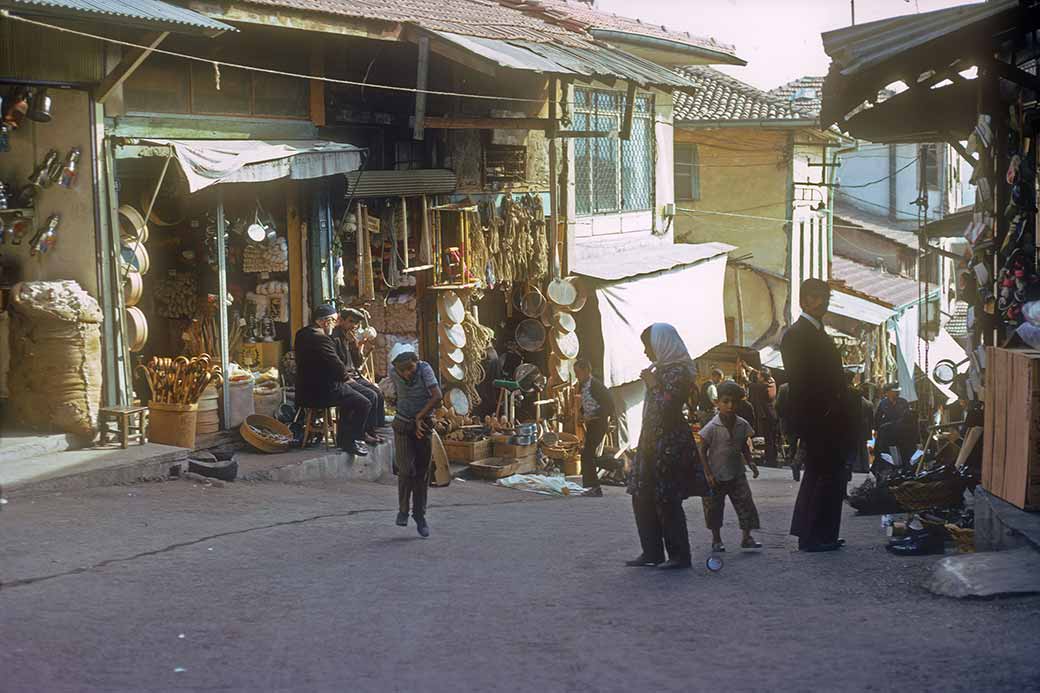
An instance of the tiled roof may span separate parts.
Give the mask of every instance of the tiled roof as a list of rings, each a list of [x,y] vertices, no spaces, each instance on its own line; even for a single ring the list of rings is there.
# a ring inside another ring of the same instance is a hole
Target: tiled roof
[[[789,103],[708,66],[690,66],[679,68],[679,72],[689,77],[697,86],[695,94],[677,94],[675,98],[675,121],[718,121],[807,120],[807,116],[793,109]]]
[[[918,249],[918,235],[911,229],[916,227],[917,223],[913,221],[894,222],[880,215],[875,215],[865,212],[838,198],[835,202],[834,215],[834,223],[840,227],[835,229],[835,233],[856,233],[855,229],[847,229],[846,226],[856,226],[861,228],[865,231],[885,238],[907,248]]]
[[[926,296],[936,286],[920,287],[917,281],[887,273],[839,256],[833,256],[831,267],[831,275],[832,279],[844,282],[852,291],[872,297],[895,308],[917,301],[920,296]]]
[[[518,40],[547,43],[558,43],[575,47],[588,46],[592,36],[583,31],[548,22],[543,18],[505,6],[494,0],[247,0],[252,5],[285,8],[352,18],[414,25],[430,30],[500,40]]]
[[[601,29],[666,40],[692,47],[704,49],[736,57],[735,46],[718,42],[712,38],[692,35],[688,32],[672,30],[663,25],[658,25],[598,10],[579,0],[500,0],[504,5],[527,6],[542,6],[550,16],[557,15],[566,17],[592,30]]]
[[[801,112],[814,117],[818,116],[822,107],[824,76],[804,76],[773,89],[768,92],[772,96],[785,100],[795,109]]]

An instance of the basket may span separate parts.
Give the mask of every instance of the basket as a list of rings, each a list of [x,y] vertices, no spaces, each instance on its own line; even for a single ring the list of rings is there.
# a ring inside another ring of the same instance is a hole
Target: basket
[[[544,456],[558,461],[569,462],[573,462],[577,460],[580,450],[580,443],[578,437],[572,434],[564,433],[554,433],[552,442],[543,442],[541,448]]]
[[[244,440],[257,450],[267,453],[279,453],[287,451],[291,445],[293,436],[291,431],[287,426],[272,418],[260,415],[254,414],[247,417],[239,430],[240,434]],[[262,431],[279,436],[285,440],[276,441],[261,434]]]
[[[196,437],[196,428],[198,408],[197,403],[187,404],[150,402],[149,407],[149,415],[148,438],[150,442],[174,446],[193,450]]]
[[[906,481],[897,485],[890,485],[889,489],[899,506],[906,511],[916,511],[934,508],[942,508],[957,507],[961,505],[963,500],[964,483],[958,479],[947,479],[934,481]]]
[[[946,524],[945,529],[956,543],[958,551],[962,553],[975,553],[975,533],[974,529],[968,528],[962,528],[953,524]]]

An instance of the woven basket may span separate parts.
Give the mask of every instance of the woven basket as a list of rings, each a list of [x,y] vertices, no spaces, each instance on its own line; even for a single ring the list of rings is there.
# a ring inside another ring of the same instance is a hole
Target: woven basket
[[[897,485],[890,485],[889,488],[893,496],[902,509],[906,511],[916,511],[937,508],[946,508],[960,506],[963,499],[964,483],[958,479],[931,481],[907,481]]]
[[[955,541],[959,552],[964,553],[975,553],[975,530],[970,528],[962,528],[952,524],[946,524],[945,528],[949,534]]]

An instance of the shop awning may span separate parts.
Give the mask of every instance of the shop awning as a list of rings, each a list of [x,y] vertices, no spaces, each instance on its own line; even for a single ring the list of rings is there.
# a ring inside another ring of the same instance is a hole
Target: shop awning
[[[361,170],[347,174],[347,194],[355,198],[378,197],[404,197],[408,196],[446,194],[454,192],[457,187],[457,177],[454,171],[443,169],[416,169],[412,170]]]
[[[157,150],[146,146],[139,156],[167,156],[171,149],[192,193],[215,184],[226,183],[255,183],[284,179],[303,180],[353,172],[361,167],[363,150],[351,144],[317,140],[271,141],[247,140],[184,140],[143,139],[128,142],[162,148]]]
[[[607,252],[597,255],[590,255],[578,261],[570,270],[573,274],[603,281],[619,281],[623,279],[660,272],[682,266],[690,265],[731,252],[736,247],[723,243],[716,242],[693,244],[663,242],[658,245],[624,252]]]
[[[201,34],[212,38],[226,32],[238,32],[237,28],[201,14],[162,0],[0,0],[0,8],[8,9],[20,15],[101,21],[107,24],[179,33]]]
[[[839,291],[832,290],[829,311],[837,315],[870,325],[881,325],[897,314],[892,309],[851,294]]]

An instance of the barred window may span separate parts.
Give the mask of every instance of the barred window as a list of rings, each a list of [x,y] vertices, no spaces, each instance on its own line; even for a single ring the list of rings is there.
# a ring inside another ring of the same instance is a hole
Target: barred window
[[[575,156],[576,210],[578,215],[606,214],[620,212],[648,210],[653,209],[655,156],[654,118],[653,97],[638,95],[636,99],[631,136],[627,142],[615,137],[598,137],[578,138],[574,140]],[[590,132],[620,132],[624,118],[626,95],[619,92],[582,89],[575,89],[574,126],[576,130]]]
[[[675,197],[677,201],[695,201],[700,199],[700,177],[699,154],[697,144],[689,143],[677,143],[675,147],[674,168],[674,177]]]

